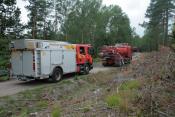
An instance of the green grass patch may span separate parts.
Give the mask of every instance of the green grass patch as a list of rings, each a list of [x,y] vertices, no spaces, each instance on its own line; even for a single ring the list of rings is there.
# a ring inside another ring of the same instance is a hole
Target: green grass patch
[[[85,107],[84,109],[83,107],[83,112],[85,113],[90,111],[90,108],[89,107]]]
[[[121,92],[120,93],[107,96],[106,101],[108,107],[114,109],[118,108],[122,111],[124,112],[128,112],[130,109],[130,104],[131,104],[133,99],[134,99],[135,96],[134,95],[136,94],[131,91],[123,91]]]
[[[59,83],[62,84],[72,84],[72,81],[70,80],[63,80]]]
[[[107,96],[106,101],[106,102],[108,106],[108,107],[113,108],[117,108],[119,106],[122,99],[120,95],[118,94],[114,94],[116,95],[111,95]]]
[[[141,85],[139,81],[137,80],[130,80],[132,81],[128,81],[124,83],[123,83],[119,89],[122,90],[129,90],[138,89]]]
[[[128,81],[124,83],[123,83],[119,89],[119,93],[115,93],[111,95],[109,95],[107,96],[105,101],[106,101],[108,107],[112,108],[113,109],[119,108],[122,111],[127,112],[132,109],[132,103],[139,95],[137,91],[137,90],[141,85],[139,81],[135,80],[130,80],[132,81]]]
[[[28,113],[27,109],[22,109],[19,115],[15,117],[27,117]]]
[[[48,107],[48,102],[44,100],[40,100],[42,101],[37,102],[37,107],[40,108],[44,108]]]
[[[4,116],[6,112],[4,108],[0,107],[0,115]]]
[[[1,78],[0,76],[0,81],[4,81],[9,80],[9,77],[7,76],[2,76]]]
[[[59,106],[54,106],[51,112],[51,117],[61,117],[61,110]]]

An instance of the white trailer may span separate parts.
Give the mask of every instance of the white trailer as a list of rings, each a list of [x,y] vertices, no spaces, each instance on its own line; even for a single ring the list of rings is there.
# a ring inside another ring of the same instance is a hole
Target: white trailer
[[[51,80],[55,82],[60,80],[61,79],[63,74],[72,73],[77,71],[76,58],[76,49],[74,44],[70,44],[66,42],[53,41],[47,40],[26,39],[22,40],[18,40],[11,42],[10,46],[11,50],[11,76],[12,78],[16,78],[20,80],[41,79],[46,79],[50,78]]]

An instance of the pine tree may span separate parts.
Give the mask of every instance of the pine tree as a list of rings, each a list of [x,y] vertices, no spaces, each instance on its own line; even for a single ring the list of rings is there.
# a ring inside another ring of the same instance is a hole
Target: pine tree
[[[174,24],[172,32],[173,38],[173,43],[175,43],[175,22]]]
[[[13,33],[17,26],[22,25],[21,23],[20,25],[20,21],[19,19],[20,15],[20,11],[19,8],[16,7],[16,0],[0,0],[0,36],[8,36],[12,33]]]
[[[51,15],[53,7],[53,0],[24,0],[29,2],[29,5],[26,6],[26,8],[29,12],[28,17],[29,17],[29,21],[27,25],[28,26],[26,26],[30,33],[30,38],[36,39],[35,38],[43,39],[47,39],[47,35],[48,33],[46,29],[47,29],[48,23],[49,23],[51,19]]]
[[[68,18],[69,13],[72,12],[73,8],[74,10],[75,4],[79,1],[77,0],[54,0],[54,9],[55,7],[54,11],[55,15],[54,13],[54,29],[55,33],[59,33],[58,32],[60,28],[60,25],[64,24],[64,21],[65,23],[67,16]]]
[[[161,43],[165,45],[166,45],[168,40],[168,36],[169,30],[168,32],[169,26],[169,22],[172,17],[173,10],[175,10],[175,1],[173,0],[151,0],[150,6],[149,6],[147,10],[146,17],[150,19],[149,20],[147,27],[147,30],[150,30],[146,32],[151,36],[149,37],[151,37],[153,41],[154,39],[157,46],[160,42]]]

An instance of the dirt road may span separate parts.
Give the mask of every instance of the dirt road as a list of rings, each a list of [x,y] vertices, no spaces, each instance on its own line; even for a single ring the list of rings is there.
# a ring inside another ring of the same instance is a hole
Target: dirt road
[[[12,80],[1,82],[0,83],[0,97],[10,95],[15,94],[19,92],[31,89],[33,89],[40,86],[44,85],[46,86],[51,84],[47,82],[42,82],[30,81],[26,82],[22,81],[18,81],[17,79],[10,79]],[[89,73],[96,73],[100,71],[105,71],[110,69],[111,68],[107,68],[101,67],[103,66],[99,63],[97,63],[94,65],[94,69]],[[73,77],[73,76],[74,75],[70,76]]]
[[[18,81],[17,79],[10,79],[12,80],[1,82],[0,83],[0,97],[10,95],[15,94],[22,91],[33,89],[44,85],[47,86],[51,84],[47,82],[42,82],[30,81],[26,82],[22,81]],[[91,73],[96,73],[102,71],[110,70],[111,69],[115,67],[103,67],[99,61],[99,63],[95,63],[94,65],[94,69],[89,73],[93,74]],[[134,60],[139,58],[140,54],[139,53],[135,53],[137,54],[134,54],[133,59]],[[73,77],[72,75],[71,77]]]

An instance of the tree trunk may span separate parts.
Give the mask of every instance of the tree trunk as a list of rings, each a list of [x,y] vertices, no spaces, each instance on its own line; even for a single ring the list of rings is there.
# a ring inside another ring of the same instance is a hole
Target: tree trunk
[[[165,23],[166,25],[165,20],[165,15],[163,12],[162,18],[163,17],[162,21],[163,19],[162,26],[163,30],[162,28],[163,32],[162,44],[165,45]]]
[[[165,14],[166,14],[165,21],[165,45],[167,45],[168,37],[168,30],[169,18],[169,14],[168,9],[167,7]]]
[[[36,16],[33,16],[33,20],[32,33],[32,38],[35,39],[36,37]]]

